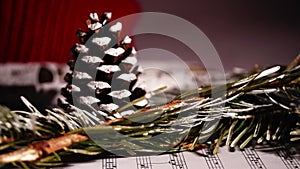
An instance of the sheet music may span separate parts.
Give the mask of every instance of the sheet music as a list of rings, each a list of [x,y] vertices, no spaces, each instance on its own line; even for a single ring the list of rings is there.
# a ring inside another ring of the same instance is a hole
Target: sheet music
[[[285,151],[284,152],[284,148],[280,147],[276,149],[276,152],[277,154],[280,158],[284,164],[288,169],[291,169],[300,168],[299,153],[298,155],[298,159],[290,155]]]
[[[246,150],[242,151],[243,156],[244,156],[248,163],[251,168],[257,168],[266,169],[266,167],[264,163],[258,154],[255,149],[251,148],[246,148],[244,149]]]
[[[300,169],[300,155],[298,154],[291,156],[290,157],[286,151],[284,146],[274,147],[269,147],[267,152],[257,149],[249,148],[245,148],[244,151],[237,150],[234,152],[229,152],[228,147],[225,146],[220,148],[217,155],[210,155],[208,149],[203,149],[196,152],[184,152],[152,156],[144,156],[124,158],[109,157],[108,159],[102,159],[90,162],[77,164],[73,164],[68,167],[64,167],[64,169],[143,169],[296,169]],[[187,80],[187,70],[182,69],[181,63],[172,62],[172,60],[167,60],[167,62],[148,61],[139,60],[139,64],[145,68],[155,65],[165,69],[161,69],[167,72],[173,77],[180,77],[176,80],[186,84],[182,84],[188,89],[193,88],[190,84],[191,80]],[[157,82],[167,82],[164,84],[171,88],[173,87],[168,78],[163,76],[157,72],[145,72],[138,78],[142,81],[147,81],[147,87],[155,89],[159,86]],[[209,79],[205,72],[201,71],[199,72],[193,72],[198,76],[194,76],[202,79],[195,79],[202,85],[209,84]],[[217,78],[217,71],[215,75]],[[162,79],[158,79],[159,76]],[[157,79],[159,80],[152,80]]]
[[[102,164],[102,169],[117,169],[117,160],[116,156],[112,155],[109,155],[108,157],[101,160]]]
[[[295,169],[300,168],[299,154],[293,155],[288,155],[288,154],[282,145],[281,147],[271,147],[271,151],[266,152],[257,150],[252,148],[245,148],[244,151],[237,150],[234,152],[229,152],[227,147],[221,147],[217,155],[210,155],[207,149],[200,150],[196,152],[180,152],[176,153],[152,156],[143,156],[123,158],[118,158],[115,156],[110,156],[106,158],[88,162],[76,164],[72,164],[67,167],[63,167],[63,169],[83,169],[81,168],[90,169],[200,169],[242,169]]]

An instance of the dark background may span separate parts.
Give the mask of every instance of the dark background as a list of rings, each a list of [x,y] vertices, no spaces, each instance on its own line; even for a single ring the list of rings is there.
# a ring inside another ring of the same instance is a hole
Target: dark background
[[[256,64],[265,67],[275,64],[287,64],[300,53],[300,0],[294,0],[215,0],[143,0],[138,1],[132,0],[0,0],[0,63],[8,63],[15,62],[19,63],[36,62],[52,62],[65,64],[71,57],[69,50],[77,41],[75,33],[78,28],[86,29],[84,22],[91,11],[100,13],[109,11],[113,12],[113,19],[137,12],[163,12],[175,15],[183,18],[195,25],[206,34],[218,52],[225,69],[229,71],[236,67],[250,69]],[[10,86],[4,86],[0,85],[0,104],[9,105],[12,109],[20,108],[20,95],[24,95],[29,98],[41,109],[50,102],[57,91],[41,91],[36,94],[33,86],[16,87]],[[179,56],[185,61],[193,62],[198,59],[188,47],[171,38],[154,35],[135,36],[135,45],[137,49],[152,48],[159,48],[168,50]],[[133,29],[139,18],[123,25],[125,29]],[[183,29],[182,33],[189,33]]]
[[[185,1],[175,0],[153,0],[149,1],[140,1],[142,11],[151,11],[164,12],[176,15],[185,19],[194,24],[205,33],[217,50],[226,70],[230,70],[234,67],[240,67],[250,69],[254,64],[258,64],[263,67],[270,66],[274,64],[287,64],[300,53],[300,0],[294,0],[226,0],[189,0]],[[156,41],[160,45],[153,45],[157,47],[162,46],[169,49],[171,48],[177,54],[185,57],[189,59],[193,58],[191,53],[178,46],[172,48],[171,40],[162,41],[163,37]],[[143,40],[136,44],[147,46],[148,41]]]
[[[120,0],[66,0],[62,1],[58,0],[13,0],[9,1],[1,0],[1,22],[0,34],[1,38],[0,43],[0,63],[13,62],[48,61],[64,63],[70,58],[69,50],[76,41],[75,31],[79,28],[85,28],[84,21],[90,12],[96,12],[101,13],[105,11],[113,11],[113,18],[117,18],[128,14],[145,11],[170,13],[183,18],[198,26],[209,38],[217,50],[226,70],[229,70],[236,66],[250,69],[255,64],[266,66],[274,64],[286,64],[295,57],[299,53],[300,41],[300,0],[231,0],[225,1],[209,0],[189,0],[185,1],[177,0],[157,0],[145,1],[141,0],[137,1],[131,0],[124,1]],[[188,51],[184,50],[174,42],[165,38],[161,38],[153,44],[150,36],[147,41],[143,40],[136,44],[139,48],[144,48],[156,46],[162,48],[166,48],[174,52],[187,60],[193,59],[193,54]],[[133,29],[135,20],[130,23],[126,23],[125,29]]]
[[[0,63],[15,62],[51,62],[66,63],[71,57],[70,52],[70,48],[78,41],[75,33],[78,29],[87,30],[85,22],[91,12],[97,12],[100,16],[104,12],[113,12],[112,18],[116,18],[140,11],[140,7],[138,2],[131,0],[127,1],[121,0],[7,0],[0,0],[0,19],[1,23],[0,32]],[[132,29],[133,21],[128,23],[124,29]]]
[[[236,0],[188,0],[184,1],[180,0],[147,0],[143,1],[125,0],[48,0],[14,0],[8,1],[0,0],[0,16],[1,20],[0,37],[0,62],[4,63],[13,62],[48,61],[64,63],[70,58],[69,50],[76,41],[75,31],[79,28],[85,28],[84,22],[90,12],[96,12],[101,13],[107,11],[113,11],[113,18],[117,18],[128,14],[145,11],[170,13],[176,15],[185,19],[199,27],[209,38],[217,50],[226,70],[230,70],[236,66],[249,69],[256,63],[262,66],[269,66],[273,64],[286,64],[294,58],[299,53],[300,41],[300,0]],[[167,38],[161,38],[153,44],[151,37],[136,42],[137,47],[144,48],[153,46],[167,49],[172,51],[187,60],[193,60],[193,53],[187,50],[183,50],[182,46],[176,46],[177,43]],[[126,24],[125,28],[130,29],[134,28],[134,20],[131,24]]]

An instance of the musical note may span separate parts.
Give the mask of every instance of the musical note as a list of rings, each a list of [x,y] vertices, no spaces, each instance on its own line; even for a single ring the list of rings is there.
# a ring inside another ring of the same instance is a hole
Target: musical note
[[[171,163],[172,169],[188,169],[186,163],[184,156],[182,152],[178,153],[175,153],[169,154],[170,162],[169,160],[170,165]]]
[[[139,156],[137,157],[136,158],[137,168],[140,169],[152,169],[151,158],[148,156]]]
[[[224,167],[218,155],[216,154],[217,155],[212,155],[210,154],[208,149],[204,149],[206,150],[202,150],[202,152],[205,156],[205,160],[209,168],[210,169],[224,169]]]
[[[277,149],[273,148],[277,151],[276,152],[284,164],[287,168],[288,169],[295,169],[300,168],[300,162],[295,158],[291,155],[289,153],[286,147],[284,146],[280,146],[276,148]]]
[[[64,167],[60,169],[73,169],[83,168],[108,169],[180,169],[230,169],[234,168],[261,169],[271,168],[290,169],[300,169],[300,162],[298,158],[300,154],[291,155],[286,147],[281,145],[277,147],[271,146],[257,146],[255,150],[251,148],[246,148],[242,151],[237,150],[236,152],[232,153],[228,152],[227,147],[220,147],[219,153],[216,155],[212,155],[208,153],[210,151],[207,149],[203,149],[196,152],[184,152],[168,154],[156,155],[151,156],[127,157],[123,158],[115,156],[107,156],[107,158],[93,161],[86,163],[77,163],[73,166]]]
[[[113,155],[108,156],[107,158],[103,159],[102,160],[102,169],[117,169],[117,158]]]
[[[256,149],[250,148],[245,148],[242,152],[242,153],[247,161],[251,168],[256,169],[266,169],[266,167],[261,159],[255,150]]]

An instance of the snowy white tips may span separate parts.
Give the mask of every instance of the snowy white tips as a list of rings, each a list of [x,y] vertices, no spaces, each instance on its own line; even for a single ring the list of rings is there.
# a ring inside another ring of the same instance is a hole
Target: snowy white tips
[[[80,103],[89,105],[100,102],[100,100],[94,97],[90,96],[81,96],[79,99]]]
[[[128,81],[129,82],[134,80],[137,79],[136,75],[132,73],[127,73],[129,74],[126,73],[122,74],[116,78],[121,79],[123,79],[121,80]]]
[[[120,70],[119,66],[115,65],[103,65],[99,67],[97,67],[97,70],[99,70],[106,73],[111,73],[115,72],[120,71]]]
[[[75,71],[73,77],[76,79],[92,79],[92,78],[88,73],[84,72]]]
[[[106,12],[104,13],[108,19],[111,19],[112,17],[112,13],[110,12]]]
[[[129,44],[133,41],[132,40],[129,36],[125,36],[125,37],[122,42],[122,43]]]
[[[76,47],[75,50],[80,53],[88,53],[89,49],[84,45],[76,43]]]
[[[97,13],[90,13],[90,15],[89,15],[92,20],[95,21],[99,21],[99,18]]]
[[[117,57],[118,56],[124,53],[126,51],[121,47],[117,47],[119,48],[111,48],[105,51],[104,53],[109,55]]]
[[[116,24],[111,26],[109,30],[112,32],[120,32],[122,29],[122,23],[118,22]]]
[[[119,108],[119,106],[113,103],[108,103],[110,104],[102,104],[101,103],[100,108],[105,110],[109,112],[111,112]]]
[[[92,81],[87,84],[87,85],[90,89],[94,90],[99,89],[111,88],[111,87],[107,82],[97,81]]]
[[[83,61],[87,63],[100,63],[104,62],[102,59],[96,56],[90,56],[86,55],[88,56],[84,56],[80,59]]]
[[[92,43],[94,43],[100,46],[100,47],[104,47],[108,45],[110,43],[111,39],[112,38],[106,37],[102,37],[100,38],[94,38],[92,39]]]
[[[125,89],[122,90],[109,92],[111,93],[107,94],[109,95],[116,98],[120,99],[129,97],[131,94],[131,92]]]
[[[135,57],[129,57],[125,58],[122,62],[123,63],[127,63],[133,65],[135,65],[137,62],[137,58]]]

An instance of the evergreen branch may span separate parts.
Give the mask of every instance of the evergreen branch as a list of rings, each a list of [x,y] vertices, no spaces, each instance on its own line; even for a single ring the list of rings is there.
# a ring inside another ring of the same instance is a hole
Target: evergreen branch
[[[228,83],[226,94],[212,99],[211,91],[217,92],[223,90],[219,88],[205,87],[182,94],[167,104],[149,108],[140,109],[127,116],[109,121],[97,126],[86,127],[88,119],[82,115],[83,111],[75,107],[70,111],[66,112],[60,109],[56,108],[41,113],[24,98],[22,100],[32,112],[18,111],[11,111],[4,107],[0,107],[1,138],[0,163],[8,163],[25,168],[32,165],[37,166],[62,165],[61,156],[68,154],[74,154],[94,155],[106,153],[99,145],[108,146],[110,150],[120,150],[126,152],[130,155],[137,155],[141,153],[163,153],[167,147],[171,147],[168,152],[174,151],[195,150],[204,146],[208,146],[213,154],[217,153],[220,146],[227,145],[232,152],[237,146],[241,149],[251,145],[266,143],[291,143],[300,141],[300,113],[299,109],[300,95],[299,82],[300,72],[299,57],[286,68],[282,66],[275,66],[250,75],[234,82]],[[155,141],[150,139],[163,133],[174,134],[181,137],[182,133],[188,133],[175,141],[163,138]],[[106,140],[100,139],[88,139],[87,133],[94,132],[100,134],[104,138],[121,141],[114,144]],[[21,152],[30,153],[31,150],[39,153],[29,160],[15,156]],[[64,143],[55,148],[40,154],[46,150],[46,145],[55,144],[60,140]],[[125,136],[129,139],[125,140],[116,135],[112,134],[112,130]],[[67,138],[74,135],[80,137],[79,142]],[[120,114],[129,107],[125,107],[113,112]],[[137,140],[143,140],[143,145],[138,144]],[[210,126],[206,122],[217,122]],[[150,119],[156,119],[150,122],[146,122]],[[138,122],[145,121],[142,125]],[[39,145],[38,148],[32,145]]]

